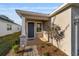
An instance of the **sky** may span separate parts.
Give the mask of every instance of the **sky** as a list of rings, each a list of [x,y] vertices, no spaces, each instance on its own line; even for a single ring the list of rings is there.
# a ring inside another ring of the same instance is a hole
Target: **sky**
[[[19,16],[19,14],[18,16],[15,10],[17,9],[22,10],[35,12],[48,14],[52,12],[64,3],[0,3],[0,15],[4,15],[8,17],[16,23],[22,25],[22,20]]]

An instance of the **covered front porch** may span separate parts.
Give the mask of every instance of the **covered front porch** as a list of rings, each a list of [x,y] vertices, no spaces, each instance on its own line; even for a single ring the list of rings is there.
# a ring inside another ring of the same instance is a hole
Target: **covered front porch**
[[[17,12],[20,16],[22,19],[22,30],[20,38],[20,46],[23,47],[21,46],[26,46],[28,41],[33,40],[37,38],[39,38],[44,41],[48,41],[48,37],[47,32],[48,26],[51,26],[51,22],[49,17],[48,14],[44,14],[38,13],[27,11],[17,10]],[[31,43],[30,42],[30,44],[31,44]]]
[[[43,35],[43,33],[46,33],[46,26],[47,26],[47,23],[48,23],[47,20],[46,21],[42,21],[42,20],[41,21],[40,20],[25,20],[25,33],[27,35],[27,38],[29,40],[35,39],[37,36],[40,36],[40,34]],[[39,34],[39,35],[38,35]]]

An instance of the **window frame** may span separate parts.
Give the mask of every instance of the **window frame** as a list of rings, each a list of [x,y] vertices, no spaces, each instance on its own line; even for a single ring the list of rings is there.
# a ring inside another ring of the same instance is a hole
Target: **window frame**
[[[11,24],[7,24],[7,31],[12,30],[12,25]]]
[[[42,23],[37,23],[37,27],[36,27],[36,30],[37,32],[41,32],[42,31]],[[38,25],[38,24],[40,24]],[[39,25],[40,25],[40,26]],[[39,27],[38,26],[39,26]]]

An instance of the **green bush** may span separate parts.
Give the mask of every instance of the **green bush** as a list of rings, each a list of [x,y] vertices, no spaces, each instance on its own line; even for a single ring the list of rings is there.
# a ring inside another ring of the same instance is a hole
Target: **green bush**
[[[19,45],[15,45],[14,44],[13,49],[16,54],[19,49]]]

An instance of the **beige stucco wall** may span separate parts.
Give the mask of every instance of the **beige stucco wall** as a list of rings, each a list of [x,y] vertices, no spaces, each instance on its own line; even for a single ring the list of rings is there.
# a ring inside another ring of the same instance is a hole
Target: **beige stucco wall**
[[[65,37],[64,37],[62,41],[61,39],[60,48],[60,49],[68,55],[71,55],[71,8],[67,8],[69,9],[65,10],[62,12],[53,17],[50,18],[52,19],[51,22],[52,22],[54,17],[56,17],[55,21],[55,25],[56,24],[60,26],[62,30],[69,24],[69,26],[65,32]],[[57,47],[56,41],[54,40],[53,39],[53,44]]]

